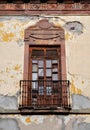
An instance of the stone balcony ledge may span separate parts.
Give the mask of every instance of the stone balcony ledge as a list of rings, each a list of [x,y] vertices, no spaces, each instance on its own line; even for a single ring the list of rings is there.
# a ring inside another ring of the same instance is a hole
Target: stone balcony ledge
[[[28,114],[32,115],[37,114],[37,115],[41,114],[42,115],[53,114],[66,115],[72,115],[76,114],[74,115],[78,114],[76,115],[82,114],[80,115],[85,114],[90,114],[90,109],[81,109],[69,110],[61,109],[53,110],[55,109],[49,110],[38,110],[30,109],[32,110],[27,109],[21,110],[13,110],[9,109],[11,110],[7,109],[9,110],[1,109],[0,110],[0,115],[5,114],[13,114],[26,115],[30,115]]]

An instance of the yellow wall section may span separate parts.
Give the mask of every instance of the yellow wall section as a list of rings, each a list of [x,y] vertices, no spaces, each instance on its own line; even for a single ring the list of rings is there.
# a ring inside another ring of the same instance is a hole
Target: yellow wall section
[[[11,33],[2,33],[2,40],[5,42],[11,41],[14,37],[14,33],[10,32]]]
[[[75,80],[72,80],[71,85],[71,93],[74,94],[82,94],[82,90],[79,89],[75,86],[74,81]]]

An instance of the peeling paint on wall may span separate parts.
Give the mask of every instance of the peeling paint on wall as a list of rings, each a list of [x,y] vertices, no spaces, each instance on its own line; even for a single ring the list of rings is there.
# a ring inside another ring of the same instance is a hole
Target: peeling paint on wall
[[[8,42],[6,43],[0,42],[0,53],[1,53],[0,57],[0,61],[3,61],[1,62],[0,63],[0,94],[7,95],[11,96],[16,94],[19,89],[20,89],[19,82],[23,77],[23,72],[24,56],[24,46],[20,47],[15,43],[17,42]]]
[[[72,40],[74,36],[69,32],[66,32],[65,36],[65,40],[70,40],[68,39]]]
[[[8,130],[7,129],[11,130],[12,127],[15,130],[30,130],[34,129],[35,130],[42,130],[40,129],[47,130],[51,130],[49,129],[56,130],[89,130],[90,128],[90,119],[89,115],[66,115],[68,116],[64,115],[49,115],[43,116],[45,115],[41,116],[37,115],[38,116],[29,116],[13,115],[0,115],[0,128],[4,130]],[[24,120],[24,121],[22,120],[23,118]]]
[[[69,73],[68,78],[70,81],[70,93],[73,94],[78,94],[83,95],[90,98],[90,94],[89,91],[86,90],[89,90],[90,82],[88,78],[84,76],[77,74],[70,74],[70,73],[69,71],[68,75]]]
[[[21,122],[25,124],[26,125],[28,125],[32,123],[39,124],[43,123],[44,119],[48,118],[46,117],[48,116],[39,116],[33,115],[35,116],[21,116],[20,118]]]
[[[78,34],[79,35],[83,33],[83,24],[78,21],[73,21],[71,22],[66,22],[65,26],[64,27],[70,32],[74,34]]]
[[[74,94],[82,94],[82,90],[81,90],[75,86],[74,81],[75,80],[72,80],[71,85],[71,93]]]
[[[81,22],[77,21],[71,21],[69,22],[70,21],[66,20],[65,16],[64,18],[60,16],[54,17],[56,16],[49,16],[45,15],[47,16],[38,16],[40,17],[36,16],[32,17],[28,16],[27,17],[25,16],[21,16],[17,17],[19,16],[14,17],[9,16],[5,18],[4,17],[1,19],[0,20],[0,41],[3,42],[14,42],[12,41],[16,42],[15,41],[17,42],[19,46],[24,45],[24,30],[30,26],[34,25],[40,20],[44,18],[46,18],[47,19],[57,27],[64,27],[62,28],[66,29],[67,33],[66,34],[66,40],[74,38],[72,37],[74,36],[70,33],[76,34],[74,33],[81,34],[83,30],[83,24]]]
[[[25,124],[21,122],[23,121],[19,121],[19,125],[22,130],[26,129],[27,127],[27,130],[33,129],[36,130],[42,130],[40,129],[47,130],[51,130],[49,129],[56,130],[62,130],[62,119],[59,119],[59,122],[58,119],[57,120],[56,116],[49,116],[51,115],[45,116],[41,116],[37,115],[39,116],[31,116],[30,118],[31,120],[34,119],[35,121],[30,121],[32,122]],[[39,123],[38,121],[39,119]]]
[[[5,66],[5,68],[2,68],[0,72],[0,87],[1,91],[0,89],[0,94],[6,95],[10,94],[8,95],[15,95],[20,88],[19,89],[20,85],[19,87],[19,82],[22,78],[22,73],[23,75],[22,70],[22,65],[18,64],[11,64],[13,63],[10,64]],[[4,67],[4,64],[3,65]]]
[[[53,16],[46,15],[42,16],[6,16],[0,17],[0,66],[0,94],[11,96],[15,95],[19,95],[19,89],[20,91],[19,85],[19,81],[23,79],[23,75],[24,57],[24,31],[26,28],[36,24],[38,21],[45,18],[49,20],[49,22],[54,24],[57,28],[60,27],[64,28],[65,32],[65,44],[67,52],[66,53],[66,61],[68,58],[67,67],[67,79],[69,79],[71,84],[70,86],[71,90],[71,95],[74,94],[78,96],[78,95],[82,95],[87,97],[90,98],[89,87],[90,89],[90,71],[89,66],[90,68],[90,63],[89,56],[90,51],[89,47],[90,45],[89,40],[90,42],[90,35],[89,37],[90,31],[89,27],[90,21],[90,16],[85,17],[83,16]],[[32,120],[28,118],[26,120],[28,123]],[[72,76],[75,75],[75,77]],[[84,29],[85,26],[85,31]],[[52,41],[51,44],[53,43]]]

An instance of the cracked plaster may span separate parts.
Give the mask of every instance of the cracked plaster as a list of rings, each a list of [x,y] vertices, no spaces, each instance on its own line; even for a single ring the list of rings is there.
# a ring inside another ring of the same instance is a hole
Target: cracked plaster
[[[83,27],[82,23],[81,23],[78,21],[74,21],[70,22],[66,22],[66,24],[64,26],[67,30],[74,34],[75,34],[75,33],[79,35],[83,33]]]
[[[67,72],[69,71],[71,74],[76,76],[77,74],[81,76],[81,79],[79,80],[75,79],[72,75],[68,76],[72,84],[72,94],[81,94],[85,96],[86,93],[88,98],[90,95],[88,91],[87,93],[87,88],[89,88],[89,83],[87,86],[87,80],[86,76],[89,78],[89,71],[88,69],[89,63],[90,62],[85,59],[89,59],[89,49],[88,44],[89,46],[89,40],[88,40],[90,36],[87,35],[89,30],[88,25],[89,27],[89,21],[90,17],[89,16],[85,18],[81,16],[75,16],[77,17],[71,16],[59,16],[56,18],[48,16],[32,17],[25,16],[21,17],[22,16],[18,17],[8,16],[9,17],[3,16],[4,17],[0,18],[0,25],[1,35],[0,50],[1,54],[2,54],[0,58],[2,62],[2,64],[0,64],[0,86],[1,90],[0,93],[6,95],[14,95],[18,93],[19,91],[19,83],[18,81],[23,78],[23,65],[24,45],[24,29],[32,25],[35,25],[36,22],[41,19],[47,17],[47,20],[48,18],[50,22],[54,22],[58,28],[59,27],[61,26],[65,28],[65,34],[67,34],[65,43],[66,45],[66,49],[68,50],[69,54],[68,56],[66,51],[67,58],[69,58],[68,64],[69,68],[69,70],[67,70]],[[78,37],[78,36],[73,39],[73,35],[71,33],[70,27],[71,29],[73,25],[74,27],[72,33],[79,33],[83,31],[83,32],[83,34],[79,36],[80,40],[81,38],[81,44],[80,42],[77,37]],[[86,27],[86,29],[84,32],[82,27]],[[84,81],[82,77],[82,75],[84,75]],[[90,78],[89,80],[88,78],[88,83],[90,80]],[[83,39],[84,36],[85,42]],[[83,67],[83,66],[87,66],[88,67]],[[82,59],[81,61],[81,57],[83,57]],[[83,64],[81,67],[81,63]],[[82,49],[79,48],[83,47],[82,48]],[[76,107],[75,105],[74,109]],[[2,38],[4,37],[5,39]],[[69,41],[67,40],[70,39]],[[9,51],[6,50],[8,49]],[[79,25],[79,29],[78,27]]]
[[[48,115],[44,116],[46,115],[41,116],[37,115],[39,116],[26,116],[14,115],[16,116],[10,115],[2,115],[4,116],[0,116],[0,128],[4,130],[6,130],[6,126],[8,126],[7,128],[10,130],[11,130],[11,128],[15,129],[16,130],[26,130],[24,129],[30,130],[34,129],[35,130],[51,130],[49,129],[56,130],[89,130],[90,128],[90,119],[89,115],[70,115],[66,116],[60,115]],[[88,118],[88,122],[86,121]]]

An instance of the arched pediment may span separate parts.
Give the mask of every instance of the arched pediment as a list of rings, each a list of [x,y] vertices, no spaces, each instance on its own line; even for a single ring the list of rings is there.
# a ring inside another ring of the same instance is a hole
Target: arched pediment
[[[50,22],[46,19],[43,19],[39,21],[33,26],[28,27],[26,30],[33,29],[62,29],[63,31],[63,28],[55,26],[54,23]]]
[[[52,43],[50,42],[54,43],[57,42],[58,45],[58,42],[62,41],[64,38],[65,40],[64,35],[64,29],[60,27],[55,26],[54,23],[49,22],[47,19],[42,19],[44,20],[41,20],[34,25],[35,26],[29,27],[25,30],[25,41],[29,41],[29,44],[45,43],[46,45],[48,39],[48,43]],[[38,42],[35,42],[36,41]]]

